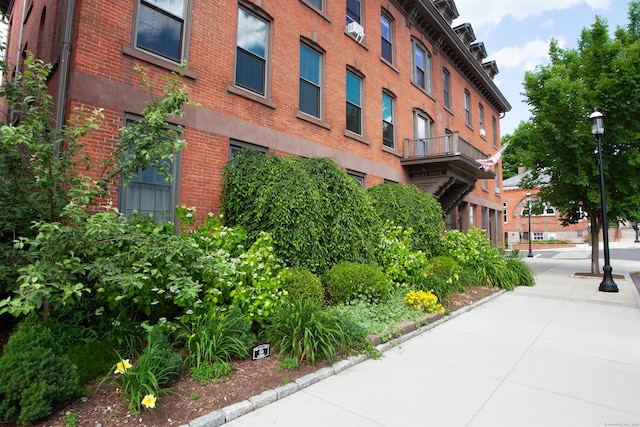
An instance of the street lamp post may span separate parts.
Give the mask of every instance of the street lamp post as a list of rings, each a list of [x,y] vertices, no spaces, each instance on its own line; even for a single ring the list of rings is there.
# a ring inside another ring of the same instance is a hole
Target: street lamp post
[[[604,181],[603,160],[601,139],[604,132],[604,127],[603,114],[596,109],[589,117],[592,133],[595,137],[597,142],[598,159],[600,178],[600,185],[602,212],[602,223],[604,251],[605,264],[603,268],[603,279],[599,286],[599,291],[604,292],[619,292],[617,284],[613,281],[612,274],[612,268],[610,264],[609,244],[608,233],[608,225],[606,205]]]
[[[636,236],[635,239],[634,243],[640,243],[640,222],[636,222],[634,227]]]
[[[527,192],[526,195],[527,200],[528,204],[528,229],[529,251],[527,256],[529,257],[533,257],[532,248],[532,244],[531,223],[531,193]]]

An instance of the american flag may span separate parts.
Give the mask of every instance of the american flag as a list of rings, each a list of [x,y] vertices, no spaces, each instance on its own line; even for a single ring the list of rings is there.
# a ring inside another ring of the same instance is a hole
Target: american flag
[[[491,168],[496,166],[498,162],[506,148],[507,148],[508,144],[506,144],[495,154],[491,157],[487,159],[482,159],[476,160],[480,165],[479,169],[484,169],[485,172],[489,172]]]

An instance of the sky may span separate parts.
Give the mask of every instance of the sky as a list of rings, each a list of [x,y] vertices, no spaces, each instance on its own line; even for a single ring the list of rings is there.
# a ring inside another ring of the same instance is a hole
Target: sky
[[[483,42],[488,55],[485,61],[496,60],[499,73],[493,80],[512,106],[512,110],[500,120],[501,135],[512,134],[521,121],[527,121],[530,116],[529,108],[521,94],[524,90],[522,85],[525,71],[533,71],[537,65],[545,65],[549,63],[548,53],[550,41],[555,38],[563,49],[576,48],[582,29],[591,27],[595,20],[596,15],[606,19],[611,35],[617,27],[627,25],[628,0],[454,0],[460,16],[453,23],[453,27],[465,23],[470,23],[476,36],[476,41]]]

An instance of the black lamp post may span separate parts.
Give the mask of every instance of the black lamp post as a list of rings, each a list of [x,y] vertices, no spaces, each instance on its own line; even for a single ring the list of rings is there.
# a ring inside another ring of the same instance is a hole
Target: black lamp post
[[[595,137],[597,142],[598,159],[600,178],[600,185],[602,212],[602,223],[604,251],[605,264],[603,268],[603,279],[599,287],[599,291],[606,292],[619,292],[618,287],[612,277],[612,268],[610,264],[607,211],[606,206],[604,181],[603,162],[601,139],[604,132],[604,127],[603,114],[596,109],[589,117],[592,133]]]
[[[640,222],[636,222],[634,227],[636,236],[635,239],[634,243],[640,243]]]
[[[531,193],[527,192],[526,195],[527,200],[528,204],[528,229],[529,251],[527,256],[529,257],[533,257],[532,248],[532,244],[531,223]]]

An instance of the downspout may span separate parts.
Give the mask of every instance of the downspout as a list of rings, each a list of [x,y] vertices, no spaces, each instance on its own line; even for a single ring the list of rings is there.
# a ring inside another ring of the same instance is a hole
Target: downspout
[[[73,30],[73,26],[75,18],[76,0],[68,0],[67,7],[67,11],[64,26],[64,32],[61,57],[60,62],[60,73],[58,85],[55,114],[55,131],[60,132],[64,123],[66,102],[68,85],[70,53]]]

